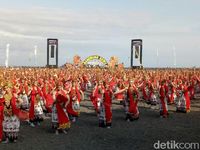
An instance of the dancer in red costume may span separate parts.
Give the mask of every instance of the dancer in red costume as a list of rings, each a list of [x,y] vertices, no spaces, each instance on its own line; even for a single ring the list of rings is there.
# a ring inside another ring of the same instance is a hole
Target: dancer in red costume
[[[98,101],[99,105],[98,103],[98,111],[99,109],[98,113],[99,125],[99,127],[106,127],[106,121],[105,110],[104,99],[105,101],[104,96],[104,87],[103,86],[99,86],[98,89]]]
[[[98,84],[99,83],[95,82],[95,86],[90,96],[90,99],[92,103],[97,114],[98,114],[99,110],[98,109],[97,103],[98,93]]]
[[[186,112],[184,113],[190,112],[190,101],[189,92],[187,84],[184,80],[182,80],[179,85],[178,90],[178,100],[177,104],[176,108],[177,106],[177,111],[180,112]]]
[[[199,98],[200,92],[200,79],[197,75],[195,76],[194,77],[194,81],[195,79],[194,84],[194,98],[192,99],[197,99],[198,96]]]
[[[66,134],[67,134],[67,130],[70,129],[70,122],[66,108],[69,103],[70,99],[69,96],[65,90],[63,90],[62,84],[59,83],[57,87],[53,92],[53,96],[54,102],[52,109],[52,126],[54,130],[55,128],[55,133],[58,134],[59,134],[59,131],[61,131]]]
[[[99,114],[100,108],[100,102],[103,98],[102,92],[104,88],[103,86],[103,82],[101,81],[98,82],[97,81],[93,91],[91,98],[91,100],[94,106],[96,113]]]
[[[195,83],[194,79],[191,79],[189,82],[188,88],[190,99],[190,100],[194,99],[195,91]]]
[[[191,104],[190,99],[189,93],[188,86],[187,82],[184,82],[184,90],[183,88],[184,92],[184,96],[186,101],[186,113],[189,112],[190,112],[190,102]]]
[[[50,86],[48,81],[46,79],[44,86],[42,88],[43,97],[45,106],[48,113],[51,113],[52,111],[52,106],[54,101],[52,95],[52,90],[51,86]]]
[[[168,115],[168,109],[166,97],[166,91],[164,90],[166,90],[165,86],[166,88],[165,82],[167,81],[161,81],[161,86],[159,90],[160,100],[160,116],[162,116],[164,118],[168,117],[169,113]]]
[[[149,88],[149,98],[148,98],[151,105],[156,105],[158,100],[157,99],[158,97],[157,90],[153,83],[150,83]]]
[[[106,126],[107,128],[111,128],[112,122],[112,107],[111,109],[112,105],[112,90],[111,90],[109,85],[105,83],[104,98],[104,104],[105,112]]]
[[[0,143],[2,141],[3,137],[3,128],[2,123],[3,125],[3,120],[4,114],[3,116],[4,110],[4,104],[5,100],[3,96],[3,92],[1,88],[0,90]]]
[[[67,111],[69,115],[70,119],[71,120],[73,121],[71,122],[76,122],[77,119],[80,114],[80,104],[82,97],[83,93],[79,87],[78,83],[77,85],[76,82],[72,82],[72,86],[69,93],[70,99],[69,105],[67,107]]]
[[[12,93],[11,90],[11,88],[7,86],[6,88],[5,86],[6,92],[4,96],[5,100],[4,113],[3,111],[4,116],[3,125],[3,131],[5,136],[5,140],[4,143],[7,143],[11,141],[16,142],[17,142],[19,130],[20,124],[19,117],[18,119],[19,111],[21,111],[17,108],[16,103],[16,99],[17,95]]]
[[[31,100],[30,104],[29,113],[30,126],[35,127],[35,125],[40,125],[40,124],[43,120],[43,114],[44,104],[42,99],[43,95],[41,90],[40,89],[37,84],[37,82],[35,82],[33,86],[30,94],[31,98],[30,100]]]
[[[120,101],[120,102],[124,101],[125,95],[124,88],[124,86],[121,80],[117,85],[114,95],[116,100]]]
[[[131,82],[130,80],[129,86],[127,92],[127,98],[129,102],[129,106],[127,116],[126,114],[126,119],[127,121],[131,121],[139,119],[139,112],[137,104],[138,104],[138,98],[139,94],[137,90],[137,88],[132,80]]]
[[[65,133],[66,135],[66,129],[67,131],[70,127],[70,121],[67,115],[66,110],[63,110],[68,106],[66,106],[68,102],[68,98],[67,100],[66,96],[59,94],[56,98],[56,106],[58,118],[58,124],[59,122],[58,129],[58,130],[62,130],[64,134]]]
[[[141,88],[142,88],[143,99],[145,100],[147,104],[150,104],[150,100],[149,97],[151,97],[147,95],[151,95],[149,93],[149,83],[147,82],[148,83],[145,82]]]
[[[168,87],[169,86],[168,90],[169,88],[167,95],[168,104],[173,104],[176,98],[176,90],[173,84],[174,83],[169,83]]]

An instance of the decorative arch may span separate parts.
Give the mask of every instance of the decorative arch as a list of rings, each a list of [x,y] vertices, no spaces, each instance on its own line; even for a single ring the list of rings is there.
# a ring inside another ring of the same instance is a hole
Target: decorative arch
[[[91,62],[97,60],[98,61],[105,66],[108,65],[108,64],[105,58],[102,57],[98,55],[93,55],[88,57],[83,61],[84,66],[85,65],[89,65],[90,63]]]

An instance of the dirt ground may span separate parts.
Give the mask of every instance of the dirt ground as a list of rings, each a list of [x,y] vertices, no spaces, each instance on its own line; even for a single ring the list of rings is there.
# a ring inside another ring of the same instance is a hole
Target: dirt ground
[[[139,150],[149,150],[154,149],[153,144],[159,140],[163,142],[174,140],[177,142],[200,142],[200,99],[192,100],[192,108],[191,112],[187,114],[181,113],[175,113],[175,106],[170,106],[170,114],[169,118],[165,119],[159,117],[159,113],[157,107],[151,107],[143,103],[139,103],[140,116],[139,120],[132,122],[127,122],[124,120],[125,116],[123,106],[118,104],[120,103],[115,101],[113,103],[113,123],[111,129],[101,128],[98,127],[98,119],[94,112],[92,105],[90,101],[86,100],[82,102],[81,115],[77,122],[72,124],[71,128],[67,135],[63,134],[56,135],[52,132],[51,128],[50,119],[45,119],[41,126],[33,128],[24,123],[21,124],[21,127],[19,139],[17,143],[4,144],[0,144],[0,150],[70,150]]]

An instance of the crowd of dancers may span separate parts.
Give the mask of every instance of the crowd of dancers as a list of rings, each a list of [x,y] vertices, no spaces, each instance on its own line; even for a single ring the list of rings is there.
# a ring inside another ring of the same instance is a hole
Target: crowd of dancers
[[[51,69],[43,68],[0,68],[0,142],[6,143],[17,141],[21,121],[27,121],[31,127],[39,126],[47,114],[51,114],[51,125],[56,134],[62,133],[66,134],[70,128],[71,124],[76,121],[80,114],[80,104],[82,100],[84,100],[85,91],[91,91],[90,99],[93,105],[98,118],[99,127],[111,128],[112,122],[112,101],[115,100],[119,101],[124,107],[126,121],[133,121],[139,119],[139,115],[138,102],[141,100],[150,105],[159,105],[160,111],[160,116],[164,118],[168,118],[168,105],[175,105],[177,111],[187,113],[191,111],[190,102],[195,98],[195,94],[200,93],[200,71],[191,69],[176,69],[172,70],[168,69],[149,69],[140,70],[122,69],[80,68],[72,66],[68,66],[67,68]]]

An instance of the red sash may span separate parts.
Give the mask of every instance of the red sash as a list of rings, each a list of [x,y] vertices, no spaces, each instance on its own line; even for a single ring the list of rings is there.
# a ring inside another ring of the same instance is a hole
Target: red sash
[[[45,106],[48,112],[52,112],[51,108],[53,104],[54,101],[52,95],[51,94],[47,94],[45,97],[46,102]]]
[[[190,99],[193,99],[194,97],[194,86],[192,85],[191,84],[188,88],[190,95]]]
[[[32,120],[34,119],[34,107],[35,103],[36,91],[33,89],[31,92],[31,99],[29,111],[29,119]]]
[[[186,102],[186,110],[190,110],[190,100],[188,88],[185,86],[184,87],[184,95]]]
[[[131,113],[134,115],[137,113],[137,106],[138,100],[136,99],[134,99],[133,94],[133,92],[130,92],[130,88],[128,91],[128,96],[130,100],[129,111]],[[136,95],[138,98],[138,94],[137,91],[134,91]]]
[[[164,97],[163,98],[165,97],[165,90],[164,86],[161,86],[160,91],[160,97]]]
[[[164,97],[160,97],[162,107],[163,111],[163,115],[166,115],[167,113],[166,104],[164,100]]]
[[[105,113],[106,121],[107,123],[111,123],[112,119],[111,103],[112,99],[111,98],[111,91],[110,90],[106,90],[104,94],[104,101]]]
[[[16,98],[14,97],[12,97],[11,103],[13,115],[14,113],[19,119],[23,121],[24,120],[25,120],[29,119],[29,115],[28,112],[20,110],[20,109],[16,107]]]
[[[45,106],[48,112],[52,112],[51,108],[53,104],[54,101],[52,95],[48,93],[49,90],[47,92],[47,87],[49,89],[49,85],[47,86],[46,84],[42,89],[43,99],[45,99],[46,103],[45,102]]]
[[[166,115],[167,114],[167,110],[166,106],[167,104],[165,102],[165,87],[163,86],[161,86],[160,91],[160,99],[163,111],[163,115]]]
[[[97,103],[98,93],[98,88],[96,88],[96,90],[95,88],[93,92],[90,97],[90,98],[94,107],[97,113],[98,111]]]

